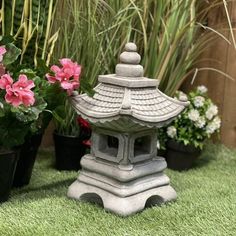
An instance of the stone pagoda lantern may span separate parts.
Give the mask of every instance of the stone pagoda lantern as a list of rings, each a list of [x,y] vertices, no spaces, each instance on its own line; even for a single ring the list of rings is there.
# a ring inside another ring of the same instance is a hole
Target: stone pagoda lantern
[[[143,77],[143,68],[139,63],[141,58],[134,43],[126,43],[125,50],[120,56],[120,63],[116,67],[116,74],[100,75],[98,79],[99,83],[95,89],[95,93],[92,98],[85,94],[81,95],[76,94],[71,98],[73,106],[80,115],[92,124],[92,138],[91,153],[84,156],[81,161],[82,169],[77,180],[69,187],[68,196],[80,200],[102,203],[105,209],[123,216],[130,215],[142,210],[148,205],[159,204],[176,199],[176,192],[170,185],[170,180],[163,172],[167,166],[164,158],[157,156],[157,133],[159,128],[169,123],[184,110],[188,103],[187,101],[179,101],[169,97],[161,92],[157,88],[158,80]]]

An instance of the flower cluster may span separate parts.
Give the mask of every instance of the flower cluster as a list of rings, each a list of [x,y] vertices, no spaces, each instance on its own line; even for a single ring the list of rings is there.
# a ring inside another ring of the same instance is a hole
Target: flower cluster
[[[185,145],[190,144],[195,145],[193,146],[203,148],[203,142],[208,138],[214,133],[219,131],[221,125],[221,121],[218,115],[218,109],[216,105],[208,98],[207,93],[207,88],[204,86],[199,86],[195,90],[191,92],[187,95],[180,91],[176,92],[176,98],[180,100],[184,97],[187,97],[190,103],[190,104],[180,116],[172,122],[172,123],[166,130],[166,134],[169,138],[177,140],[175,141],[183,142]]]
[[[63,58],[59,60],[61,66],[53,65],[50,67],[51,73],[47,73],[46,77],[51,86],[53,93],[58,95],[56,105],[52,111],[53,119],[57,133],[65,135],[77,136],[79,137],[87,134],[88,132],[90,138],[90,128],[86,127],[89,125],[86,121],[81,118],[77,119],[77,113],[71,105],[68,95],[70,96],[74,90],[79,89],[80,85],[81,66],[77,62],[73,62],[70,58]]]
[[[79,77],[80,79],[81,68],[82,67],[75,62],[72,62],[72,60],[67,58],[64,58],[59,60],[61,65],[61,67],[60,67],[56,65],[51,66],[51,70],[54,74],[52,75],[48,73],[47,75],[46,73],[46,77],[50,83],[52,83],[59,82],[61,87],[62,88],[67,91],[68,95],[71,95],[72,91],[78,88],[79,88],[80,84]]]
[[[32,80],[28,80],[27,76],[23,74],[19,75],[18,81],[14,83],[12,78],[9,74],[5,74],[1,76],[0,83],[0,89],[2,89],[6,91],[5,97],[5,101],[15,107],[17,107],[22,104],[25,106],[29,106],[34,104],[35,100],[33,91],[30,90],[34,87],[35,87],[34,83]]]

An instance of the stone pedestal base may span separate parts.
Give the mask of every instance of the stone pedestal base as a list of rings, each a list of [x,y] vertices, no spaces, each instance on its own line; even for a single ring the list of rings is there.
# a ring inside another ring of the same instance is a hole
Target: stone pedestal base
[[[126,216],[131,215],[138,212],[142,210],[147,206],[154,205],[159,205],[168,201],[176,199],[176,193],[174,189],[169,185],[155,188],[139,193],[126,197],[121,197],[113,194],[109,192],[94,186],[83,183],[77,180],[69,187],[68,196],[69,197],[84,201],[94,202],[99,204],[103,204],[104,209],[115,213],[122,216]]]
[[[95,202],[103,205],[106,210],[111,211],[122,216],[127,216],[142,210],[147,206],[152,205],[157,205],[176,199],[176,192],[169,184],[169,178],[162,172],[166,167],[166,163],[164,159],[160,157],[156,157],[148,161],[142,163],[129,166],[129,168],[125,168],[117,164],[110,164],[112,163],[102,161],[89,154],[83,157],[81,163],[83,168],[79,175],[78,179],[69,187],[68,193],[68,197],[77,199],[83,201]]]

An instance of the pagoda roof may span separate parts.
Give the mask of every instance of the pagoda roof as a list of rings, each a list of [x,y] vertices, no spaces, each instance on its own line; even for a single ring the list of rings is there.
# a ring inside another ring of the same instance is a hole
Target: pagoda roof
[[[139,88],[128,88],[104,83],[100,83],[95,89],[95,93],[93,97],[91,97],[86,94],[75,96],[71,98],[74,108],[85,118],[89,120],[99,120],[103,119],[103,122],[108,121],[114,120],[118,119],[120,115],[127,115],[135,118],[142,121],[156,123],[165,121],[170,119],[178,115],[184,109],[188,102],[182,102],[172,98],[168,97],[155,87],[149,87],[145,89]]]
[[[180,101],[170,97],[161,92],[157,87],[159,81],[143,77],[143,66],[138,65],[140,55],[135,52],[135,48],[132,44],[130,48],[126,46],[125,56],[121,54],[120,58],[122,63],[116,66],[116,74],[106,75],[99,76],[99,83],[95,88],[95,93],[93,97],[91,97],[86,94],[72,96],[71,99],[72,104],[76,111],[84,118],[93,123],[101,122],[100,123],[110,122],[114,120],[117,120],[125,116],[131,118],[135,123],[139,123],[143,125],[159,126],[164,123],[170,121],[183,111],[184,109],[189,103],[188,101]]]

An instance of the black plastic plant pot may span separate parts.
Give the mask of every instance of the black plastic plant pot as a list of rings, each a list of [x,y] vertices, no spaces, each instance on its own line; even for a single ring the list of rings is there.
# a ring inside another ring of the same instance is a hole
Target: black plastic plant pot
[[[10,193],[13,181],[15,171],[18,158],[18,152],[16,151],[11,151],[1,152],[0,150],[0,202],[2,202],[7,201],[10,195]]]
[[[168,151],[161,149],[157,149],[157,155],[162,157],[166,157],[166,152]]]
[[[185,145],[181,143],[179,143],[173,140],[169,140],[167,143],[167,150],[166,155],[167,167],[174,170],[182,171],[191,169],[193,167],[194,163],[201,153],[201,150],[198,148],[193,147],[195,146],[189,145]]]
[[[86,151],[86,147],[83,143],[83,139],[79,138],[81,137],[67,136],[61,135],[54,132],[53,136],[54,138],[55,153],[56,163],[56,168],[59,170],[77,170],[81,169],[80,162],[81,158],[85,155]]]
[[[31,178],[34,165],[38,151],[38,149],[41,143],[43,134],[41,133],[36,133],[28,138],[25,142],[21,147],[20,150],[19,159],[16,168],[13,184],[14,187],[21,187],[29,184]]]

